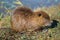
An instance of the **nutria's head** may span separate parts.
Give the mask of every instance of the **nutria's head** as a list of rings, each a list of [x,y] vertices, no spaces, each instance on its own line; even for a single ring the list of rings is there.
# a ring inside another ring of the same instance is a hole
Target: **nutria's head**
[[[52,22],[50,19],[49,15],[45,12],[43,11],[38,11],[33,13],[34,15],[33,19],[32,17],[33,21],[36,21],[34,22],[38,23],[38,25],[43,26],[50,26]]]
[[[39,11],[35,12],[30,9],[26,7],[19,7],[17,8],[16,8],[12,16],[12,21],[11,22],[12,28],[20,32],[25,31],[33,31],[37,29],[42,27],[49,26],[51,25],[51,21],[49,16],[46,12],[42,11]]]

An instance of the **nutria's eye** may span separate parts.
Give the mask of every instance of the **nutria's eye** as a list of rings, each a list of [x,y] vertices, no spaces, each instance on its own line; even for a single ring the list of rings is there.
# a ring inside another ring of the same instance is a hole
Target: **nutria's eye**
[[[41,14],[38,14],[38,16],[41,16]]]

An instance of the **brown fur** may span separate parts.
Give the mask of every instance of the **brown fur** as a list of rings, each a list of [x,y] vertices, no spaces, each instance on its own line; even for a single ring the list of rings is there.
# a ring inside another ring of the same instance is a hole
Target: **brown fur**
[[[12,16],[11,22],[12,28],[13,29],[20,32],[27,32],[27,31],[31,32],[35,30],[45,26],[46,23],[50,23],[50,18],[46,12],[42,11],[33,12],[31,9],[24,7],[20,7],[16,8]]]

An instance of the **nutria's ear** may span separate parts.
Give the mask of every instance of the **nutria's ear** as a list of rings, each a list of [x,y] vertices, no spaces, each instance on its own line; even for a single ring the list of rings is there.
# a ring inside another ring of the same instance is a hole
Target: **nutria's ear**
[[[28,15],[33,13],[33,12],[30,8],[24,7],[17,7],[14,12],[14,14],[19,14]]]

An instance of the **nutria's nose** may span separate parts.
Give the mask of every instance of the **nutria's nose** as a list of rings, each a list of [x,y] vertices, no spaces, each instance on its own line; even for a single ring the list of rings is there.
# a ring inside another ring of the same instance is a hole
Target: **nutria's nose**
[[[48,22],[44,25],[47,26],[51,26],[53,22],[54,21],[49,21],[51,22]]]

